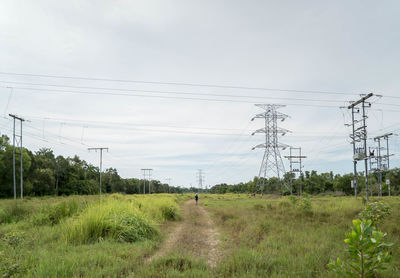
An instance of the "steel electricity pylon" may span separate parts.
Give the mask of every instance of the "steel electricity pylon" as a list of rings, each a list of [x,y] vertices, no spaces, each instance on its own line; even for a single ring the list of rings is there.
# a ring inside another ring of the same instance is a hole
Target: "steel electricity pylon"
[[[203,185],[205,180],[205,174],[202,169],[198,169],[197,175],[198,187],[198,188],[202,190],[203,189]]]
[[[259,172],[257,185],[261,185],[262,194],[264,191],[265,181],[267,177],[275,176],[279,179],[284,178],[285,170],[282,158],[280,153],[280,149],[284,150],[289,146],[285,144],[279,143],[278,137],[284,135],[291,131],[278,127],[278,120],[283,121],[289,116],[276,110],[283,107],[286,105],[266,104],[254,104],[258,107],[264,110],[263,112],[258,114],[252,118],[252,121],[257,118],[264,119],[264,127],[253,132],[252,135],[259,133],[265,134],[265,142],[254,147],[251,149],[261,148],[265,150]]]

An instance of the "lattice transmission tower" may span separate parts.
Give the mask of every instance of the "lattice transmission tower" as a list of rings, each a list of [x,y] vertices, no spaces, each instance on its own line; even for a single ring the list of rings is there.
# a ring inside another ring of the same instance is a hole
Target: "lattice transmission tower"
[[[260,168],[258,178],[257,185],[261,185],[262,194],[264,192],[265,180],[270,177],[276,176],[279,179],[284,178],[285,170],[282,158],[280,153],[280,149],[283,150],[290,146],[280,143],[278,139],[280,137],[291,131],[278,127],[278,120],[283,121],[289,116],[276,110],[280,108],[285,107],[285,105],[266,104],[254,104],[264,110],[263,112],[256,115],[252,120],[259,118],[264,119],[264,127],[253,132],[252,135],[259,133],[265,134],[265,142],[254,147],[251,149],[261,148],[265,149],[264,154]]]

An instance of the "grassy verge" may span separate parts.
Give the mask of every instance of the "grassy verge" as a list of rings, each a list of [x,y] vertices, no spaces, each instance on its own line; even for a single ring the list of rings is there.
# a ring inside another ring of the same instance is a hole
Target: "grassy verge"
[[[63,198],[35,198],[23,201],[5,200],[0,201],[0,276],[5,277],[126,277],[143,264],[145,257],[149,256],[160,243],[161,237],[159,226],[166,221],[180,219],[179,202],[179,197],[172,195],[130,196],[115,194],[103,197],[101,202],[94,196],[79,196]]]

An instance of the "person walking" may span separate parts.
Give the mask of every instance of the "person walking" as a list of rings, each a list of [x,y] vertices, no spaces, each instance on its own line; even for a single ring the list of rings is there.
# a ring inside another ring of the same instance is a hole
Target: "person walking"
[[[198,194],[196,192],[195,196],[196,206],[198,203]]]

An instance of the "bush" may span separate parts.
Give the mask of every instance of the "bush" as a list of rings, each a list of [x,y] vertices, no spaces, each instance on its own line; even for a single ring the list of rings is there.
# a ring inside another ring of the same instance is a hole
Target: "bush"
[[[308,193],[303,193],[303,197],[298,203],[297,201],[297,206],[300,210],[303,213],[310,216],[311,215],[313,214],[312,207],[311,199],[311,195],[307,194]]]
[[[65,238],[68,243],[90,243],[102,240],[108,238],[126,242],[133,242],[145,239],[150,239],[158,235],[158,231],[152,221],[142,213],[131,203],[114,200],[110,199],[100,204],[91,206],[82,214],[78,217],[65,222]]]
[[[390,208],[389,206],[384,203],[379,201],[380,202],[377,202],[369,203],[366,207],[360,214],[360,218],[364,220],[370,220],[374,226],[383,221],[383,219],[387,217],[391,213]]]
[[[32,209],[27,206],[19,201],[11,201],[13,202],[6,203],[6,205],[2,208],[0,208],[0,224],[2,223],[6,223],[17,222],[23,219],[23,218],[31,213]]]
[[[294,205],[296,205],[297,204],[299,200],[296,196],[292,195],[291,195],[289,196],[288,197],[289,201]]]
[[[173,205],[164,205],[160,207],[161,212],[163,217],[163,219],[168,220],[176,220],[180,219],[180,215],[179,215],[177,206]]]
[[[33,215],[31,220],[33,224],[38,225],[42,225],[49,224],[54,225],[59,223],[63,219],[71,216],[77,213],[79,208],[77,201],[73,200],[68,201],[64,201],[55,205],[49,206],[44,206],[39,213]]]
[[[387,264],[391,261],[392,257],[386,249],[393,244],[384,242],[386,235],[376,229],[376,228],[371,220],[353,220],[352,232],[347,234],[345,241],[348,245],[348,251],[352,260],[352,261],[348,263],[342,262],[338,257],[336,261],[329,262],[328,267],[332,269],[342,277],[359,277],[363,278],[368,277],[376,277],[377,272],[386,268]]]

